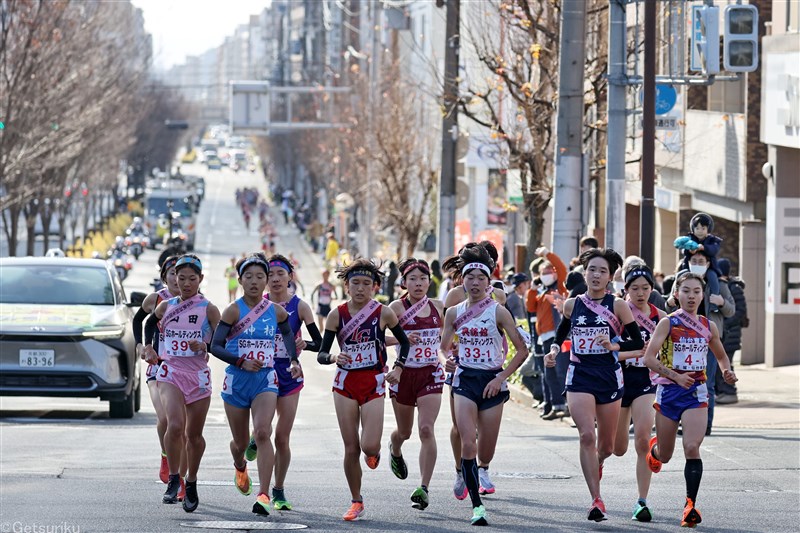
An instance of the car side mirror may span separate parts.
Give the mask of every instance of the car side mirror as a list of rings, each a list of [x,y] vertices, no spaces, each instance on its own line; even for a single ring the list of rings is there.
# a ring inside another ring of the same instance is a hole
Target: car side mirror
[[[130,295],[128,306],[131,307],[141,307],[147,295],[143,292],[137,291],[133,291]]]

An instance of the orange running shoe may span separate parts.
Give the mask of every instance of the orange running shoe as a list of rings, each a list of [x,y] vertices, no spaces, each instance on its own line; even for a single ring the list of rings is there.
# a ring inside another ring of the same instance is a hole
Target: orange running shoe
[[[681,522],[681,527],[695,528],[697,524],[702,523],[702,518],[698,510],[695,508],[694,503],[691,499],[687,497],[686,502],[684,509],[683,518]]]
[[[649,469],[654,473],[659,473],[663,465],[662,461],[658,460],[652,455],[654,447],[657,443],[657,437],[653,436],[649,442],[649,450],[647,454],[646,459]]]
[[[363,502],[352,502],[350,507],[347,512],[343,516],[343,520],[348,521],[352,521],[356,520],[364,515],[365,511],[364,507]]]
[[[241,494],[246,496],[251,494],[252,490],[252,481],[247,471],[247,466],[245,462],[245,466],[240,470],[234,463],[235,469],[235,476],[234,480],[236,488]]]
[[[594,499],[589,509],[587,519],[593,521],[598,522],[606,520],[606,509],[603,500],[599,497]]]
[[[374,456],[365,456],[365,462],[369,468],[373,470],[377,468],[380,462],[380,452],[378,455]]]
[[[185,482],[183,478],[180,478],[180,488],[177,496],[178,500],[182,502],[185,498],[186,494]]]
[[[268,495],[262,492],[258,494],[257,499],[253,506],[252,511],[253,513],[263,515],[269,515],[269,511],[271,503],[270,499]]]
[[[163,483],[167,484],[169,480],[169,469],[166,455],[163,451],[161,454],[161,462],[159,475],[160,479]]]

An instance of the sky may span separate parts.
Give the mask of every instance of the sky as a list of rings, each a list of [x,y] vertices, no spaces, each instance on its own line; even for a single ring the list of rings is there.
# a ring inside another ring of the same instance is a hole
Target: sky
[[[237,25],[247,23],[249,15],[259,13],[270,4],[270,0],[132,0],[133,4],[143,10],[145,21],[145,28],[153,37],[153,62],[156,69],[166,69],[176,64],[182,63],[187,55],[197,55],[222,43],[225,37],[233,34]]]

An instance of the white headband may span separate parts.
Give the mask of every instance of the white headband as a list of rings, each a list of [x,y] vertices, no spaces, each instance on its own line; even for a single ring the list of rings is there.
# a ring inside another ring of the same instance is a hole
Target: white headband
[[[471,270],[478,269],[486,273],[489,278],[491,276],[491,272],[490,268],[486,265],[482,263],[477,262],[473,262],[465,265],[461,270],[462,276],[466,275],[467,272]]]

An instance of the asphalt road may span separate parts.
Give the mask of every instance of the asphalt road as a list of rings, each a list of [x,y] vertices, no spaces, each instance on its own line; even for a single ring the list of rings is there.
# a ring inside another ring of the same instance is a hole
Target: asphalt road
[[[259,517],[249,512],[255,496],[241,497],[232,484],[233,472],[228,446],[230,437],[220,397],[215,391],[205,430],[207,447],[199,475],[200,507],[191,515],[178,506],[160,504],[164,486],[158,480],[159,453],[153,409],[145,396],[141,412],[132,420],[110,420],[106,405],[96,400],[29,398],[0,398],[0,532],[77,531],[191,531],[209,520],[236,530],[287,529],[296,523],[317,531],[457,531],[469,529],[469,502],[452,498],[453,462],[448,439],[450,424],[446,395],[436,430],[440,456],[431,486],[431,506],[423,512],[412,509],[408,497],[418,483],[417,440],[413,438],[403,449],[411,475],[403,482],[392,476],[384,447],[384,460],[375,472],[365,468],[363,492],[367,514],[359,523],[344,523],[340,517],[349,505],[349,495],[341,466],[342,448],[331,397],[332,368],[318,365],[311,354],[303,355],[306,380],[292,439],[293,459],[286,488],[295,510]],[[541,421],[529,407],[509,402],[506,406],[496,457],[490,466],[498,493],[484,499],[491,527],[507,531],[674,531],[679,524],[684,499],[683,458],[681,452],[654,478],[648,502],[655,521],[644,525],[629,519],[636,496],[633,445],[627,456],[607,460],[601,487],[610,520],[597,524],[585,520],[590,498],[579,469],[577,432],[566,423]],[[797,531],[800,520],[800,442],[797,429],[720,429],[703,443],[704,475],[697,504],[704,518],[699,530],[720,532]],[[201,209],[197,251],[207,271],[202,291],[222,307],[227,300],[223,271],[232,256],[257,248],[257,232],[245,233],[234,200],[234,188],[256,184],[265,191],[263,179],[257,175],[217,171],[207,173],[207,197]],[[127,290],[146,290],[155,272],[155,252],[147,252],[126,282]],[[307,254],[294,231],[284,228],[278,245],[281,251]],[[213,384],[221,384],[224,365],[212,357]],[[384,443],[395,423],[387,400],[385,414]],[[301,272],[306,289],[310,292],[316,272]]]

